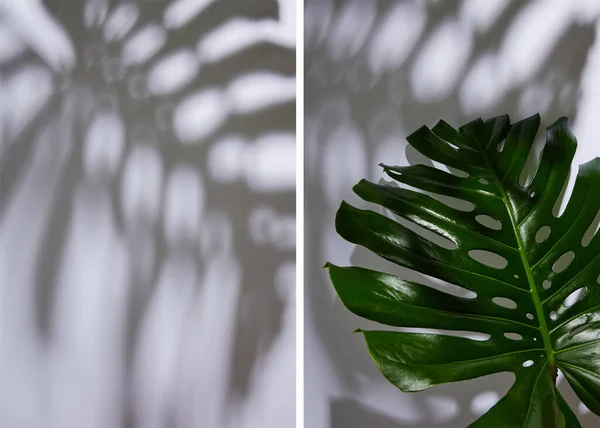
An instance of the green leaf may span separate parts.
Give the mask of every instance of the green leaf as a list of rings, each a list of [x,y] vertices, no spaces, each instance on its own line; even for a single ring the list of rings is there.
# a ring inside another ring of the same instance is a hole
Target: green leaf
[[[563,117],[547,128],[547,140],[533,179],[523,187],[519,181],[540,123],[539,114],[511,125],[508,116],[470,122],[457,130],[441,120],[432,130],[422,127],[406,139],[420,153],[455,170],[454,174],[423,165],[400,167],[382,165],[388,176],[400,183],[402,187],[377,184],[362,180],[353,189],[358,196],[404,219],[403,224],[374,211],[357,209],[343,201],[336,215],[336,230],[342,237],[394,263],[472,291],[476,298],[458,297],[397,276],[358,267],[343,267],[327,264],[331,280],[343,304],[356,315],[390,326],[478,332],[490,337],[483,341],[454,336],[390,331],[362,331],[373,360],[384,376],[404,392],[420,391],[438,384],[465,380],[501,372],[512,372],[516,379],[506,395],[470,427],[537,428],[581,426],[556,387],[557,369],[561,370],[580,399],[593,412],[600,416],[600,233],[594,233],[600,213],[600,157],[581,166],[565,212],[558,217],[552,214],[567,180],[577,144]],[[469,209],[448,204],[439,195],[466,201]],[[435,243],[414,230],[424,230],[444,238]],[[568,305],[565,299],[577,291],[580,300]],[[479,257],[477,252],[486,252],[489,262]]]

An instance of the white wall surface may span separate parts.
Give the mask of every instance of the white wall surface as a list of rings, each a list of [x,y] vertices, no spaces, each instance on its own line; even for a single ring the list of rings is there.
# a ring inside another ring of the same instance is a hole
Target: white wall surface
[[[378,163],[404,165],[421,161],[419,153],[407,147],[405,137],[423,125],[433,126],[440,118],[457,127],[477,117],[487,118],[508,113],[513,123],[535,113],[541,113],[540,143],[544,136],[544,128],[561,116],[567,116],[579,143],[574,166],[600,155],[600,26],[598,1],[531,0],[526,2],[503,0],[423,0],[419,1],[347,0],[307,0],[305,12],[305,158],[306,162],[305,287],[305,415],[307,428],[368,428],[427,427],[464,428],[482,414],[510,388],[511,376],[500,374],[466,382],[438,386],[421,393],[403,394],[385,380],[372,363],[361,336],[350,334],[356,329],[376,326],[351,314],[338,300],[322,266],[327,261],[342,265],[354,264],[418,277],[342,240],[334,231],[334,215],[342,199],[358,206],[364,206],[350,188],[363,177],[376,182],[383,177]],[[596,427],[598,419],[583,408],[567,385],[565,392],[585,427]]]
[[[168,427],[241,428],[293,426],[295,398],[295,1],[282,0],[151,0],[129,1],[87,0],[1,0],[0,5],[0,401],[0,426],[10,428],[151,428]]]

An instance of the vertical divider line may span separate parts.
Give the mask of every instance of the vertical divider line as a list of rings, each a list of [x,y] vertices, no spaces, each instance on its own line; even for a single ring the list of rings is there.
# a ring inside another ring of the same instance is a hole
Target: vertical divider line
[[[296,428],[304,428],[304,0],[295,0],[296,4],[296,319],[296,362]]]

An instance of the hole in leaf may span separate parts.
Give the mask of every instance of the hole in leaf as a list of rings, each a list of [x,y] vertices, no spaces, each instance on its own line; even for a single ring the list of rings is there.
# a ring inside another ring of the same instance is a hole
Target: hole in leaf
[[[547,290],[548,289],[551,287],[551,281],[547,280],[544,280],[542,284],[543,288]]]
[[[533,314],[529,313],[527,313],[526,316],[529,320],[533,320],[534,318]]]
[[[568,307],[567,308],[572,306],[580,300],[582,299],[585,294],[587,290],[585,287],[583,287],[578,289],[573,292],[564,300],[563,305],[563,306]]]
[[[531,192],[530,195],[531,198],[534,198],[536,194],[535,190],[534,192]]]
[[[430,160],[434,168],[448,173],[451,173],[449,169],[448,170],[448,166],[441,162],[439,162],[435,160]]]
[[[454,175],[463,178],[467,178],[471,175],[468,172],[458,169],[448,166],[448,171],[449,171]]]
[[[591,411],[584,403],[580,402],[579,404],[578,402],[578,410],[579,414],[583,416],[591,413]]]
[[[600,226],[600,209],[591,223],[589,227],[584,234],[583,238],[581,243],[583,247],[587,247],[595,235],[597,233]]]
[[[551,228],[548,226],[543,226],[538,230],[536,234],[535,239],[537,243],[540,243],[544,241],[549,237],[551,232]]]
[[[489,334],[477,332],[465,332],[459,336],[462,337],[470,339],[476,341],[485,341],[489,340],[491,336]]]
[[[510,309],[516,309],[517,305],[517,303],[511,299],[503,297],[494,297],[492,300],[494,303],[500,306]]]
[[[596,281],[598,285],[599,284],[600,286],[600,275],[599,275]]]
[[[495,253],[489,251],[483,250],[470,250],[468,253],[473,259],[480,263],[493,268],[498,269],[504,269],[508,264],[507,259]]]
[[[551,311],[553,312],[550,312],[549,317],[553,321],[557,319],[557,313],[555,311]]]
[[[479,181],[481,184],[488,185],[489,183],[489,181],[484,178],[480,178]]]
[[[489,216],[485,215],[477,215],[476,217],[476,221],[477,221],[484,226],[494,230],[501,230],[502,226],[501,222]]]
[[[527,188],[530,186],[537,171],[539,166],[540,156],[542,151],[545,146],[546,140],[545,136],[540,135],[535,138],[534,143],[530,149],[528,157],[524,166],[520,174],[519,183],[522,187]]]
[[[457,150],[461,149],[460,148],[451,142],[446,140],[444,140],[444,142],[454,149]]]
[[[406,327],[402,327],[398,329],[402,332],[410,333],[427,334],[435,334],[439,335],[457,337],[469,339],[482,342],[489,340],[492,336],[490,334],[472,331],[453,330],[449,330],[429,328]]]
[[[500,399],[500,395],[495,391],[487,391],[479,394],[474,397],[471,402],[471,410],[474,415],[480,416],[484,414],[496,404]]]
[[[473,299],[477,297],[477,294],[471,290],[458,286],[454,284],[435,277],[422,274],[411,271],[399,270],[396,264],[380,259],[379,262],[383,263],[380,268],[383,271],[385,271],[395,276],[403,276],[405,279],[421,283],[432,288],[460,298]],[[372,253],[369,252],[361,247],[357,248],[357,254],[360,257],[369,257]],[[391,278],[392,286],[397,287],[396,279]]]
[[[569,251],[558,258],[552,267],[553,272],[558,273],[560,273],[566,270],[569,266],[573,260],[575,256],[575,254],[573,251]]]
[[[520,278],[519,275],[515,274],[516,275],[513,275],[515,279],[519,279]]]
[[[442,194],[437,193],[423,190],[412,186],[405,183],[400,183],[396,186],[398,187],[413,191],[422,194],[429,196],[449,207],[459,210],[459,211],[470,212],[474,211],[475,207],[474,203],[462,199],[449,196]],[[394,174],[402,175],[403,174],[395,173]],[[411,147],[410,145],[406,147]]]
[[[450,250],[455,250],[458,248],[457,244],[448,238],[428,229],[425,228],[411,221],[399,216],[392,212],[386,209],[382,212],[388,217],[396,221],[418,235],[443,248]]]
[[[462,211],[467,212],[471,212],[475,209],[475,205],[471,202],[464,200],[444,195],[437,194],[434,193],[430,195],[440,202],[452,208]]]
[[[523,339],[523,336],[517,333],[509,332],[508,333],[504,333],[504,336],[509,339],[519,341]]]
[[[562,216],[565,210],[572,193],[574,186],[576,180],[574,175],[570,171],[563,185],[560,193],[553,206],[552,210],[552,214],[554,217],[558,217]]]
[[[570,332],[569,336],[572,337],[586,330],[590,327],[590,324],[584,324],[577,327]]]
[[[522,366],[525,367],[530,367],[534,365],[534,361],[532,360],[528,360],[524,362],[523,362]]]

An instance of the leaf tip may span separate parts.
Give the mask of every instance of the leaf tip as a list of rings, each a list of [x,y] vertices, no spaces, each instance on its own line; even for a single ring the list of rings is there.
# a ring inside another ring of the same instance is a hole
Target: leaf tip
[[[357,194],[360,196],[360,190],[362,186],[364,186],[365,183],[369,183],[368,180],[367,180],[363,178],[356,184],[352,187],[352,190]]]
[[[547,131],[550,132],[554,131],[555,132],[562,130],[568,130],[569,128],[569,121],[568,117],[564,116],[561,116],[546,128]]]
[[[592,174],[598,174],[599,171],[600,173],[600,157],[596,157],[585,163],[579,165],[579,175]]]

